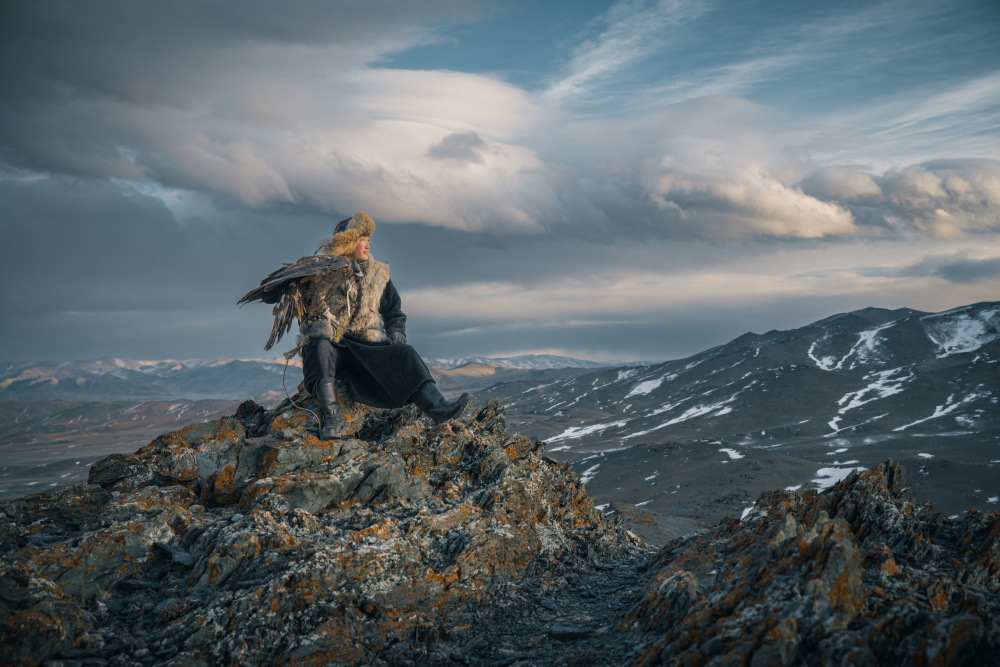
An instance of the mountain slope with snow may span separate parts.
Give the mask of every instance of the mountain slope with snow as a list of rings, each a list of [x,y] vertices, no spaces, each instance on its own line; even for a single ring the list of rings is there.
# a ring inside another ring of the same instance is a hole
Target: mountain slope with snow
[[[548,442],[547,452],[560,459],[578,459],[581,473],[595,467],[597,454],[606,462],[592,474],[592,485],[603,483],[626,489],[636,486],[622,479],[628,467],[645,486],[650,471],[622,452],[639,445],[654,446],[664,443],[692,444],[695,457],[710,453],[709,461],[740,466],[766,450],[773,460],[760,465],[781,468],[777,455],[807,456],[802,472],[789,473],[789,484],[819,489],[846,475],[853,467],[870,467],[873,457],[912,455],[922,470],[933,468],[937,454],[925,450],[951,443],[969,449],[964,465],[994,466],[1000,459],[1000,303],[982,303],[933,314],[906,309],[892,311],[870,308],[827,318],[798,329],[747,335],[688,358],[637,368],[612,368],[535,386],[515,382],[496,385],[485,393],[504,402],[518,431]],[[622,461],[613,475],[609,461],[618,458]],[[750,456],[747,461],[734,459],[727,452]]]

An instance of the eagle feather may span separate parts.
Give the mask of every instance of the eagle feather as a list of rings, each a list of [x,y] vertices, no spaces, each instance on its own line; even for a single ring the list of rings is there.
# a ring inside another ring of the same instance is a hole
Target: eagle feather
[[[264,349],[268,350],[290,330],[293,320],[297,319],[301,322],[306,314],[306,307],[303,301],[301,287],[303,283],[313,282],[322,277],[324,283],[335,286],[361,275],[361,270],[356,261],[343,256],[324,255],[302,257],[295,262],[284,265],[261,280],[259,286],[250,291],[237,302],[240,305],[256,301],[274,305],[272,312],[274,320],[268,341]]]

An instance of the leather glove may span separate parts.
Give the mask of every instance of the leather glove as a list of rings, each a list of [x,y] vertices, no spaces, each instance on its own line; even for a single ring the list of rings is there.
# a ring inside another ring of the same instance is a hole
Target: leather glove
[[[389,339],[392,344],[406,344],[407,340],[405,335],[403,333],[396,331],[391,334]]]

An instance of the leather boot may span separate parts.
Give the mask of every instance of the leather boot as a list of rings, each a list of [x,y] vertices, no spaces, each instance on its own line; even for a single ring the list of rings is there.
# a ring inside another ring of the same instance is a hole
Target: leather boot
[[[335,381],[324,380],[317,383],[317,397],[319,405],[320,427],[319,439],[324,440],[341,439],[346,433],[346,426],[343,420],[336,394]]]
[[[435,383],[427,380],[411,398],[412,402],[437,425],[452,419],[461,418],[473,404],[474,399],[471,394],[463,393],[456,401],[448,402],[438,389]]]

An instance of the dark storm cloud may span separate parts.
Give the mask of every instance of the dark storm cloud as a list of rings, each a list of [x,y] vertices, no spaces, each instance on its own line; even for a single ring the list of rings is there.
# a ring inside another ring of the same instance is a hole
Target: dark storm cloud
[[[61,178],[40,178],[21,180],[0,180],[0,196],[5,201],[4,243],[0,252],[0,276],[5,284],[19,284],[18,290],[6,290],[2,296],[11,305],[25,309],[66,310],[165,308],[216,304],[228,288],[232,295],[260,272],[261,263],[311,250],[315,239],[326,233],[330,218],[299,216],[287,211],[280,214],[283,225],[274,225],[274,213],[238,211],[239,225],[221,224],[180,225],[160,199],[105,183]]]
[[[480,152],[487,146],[482,138],[474,131],[463,133],[455,133],[447,136],[428,150],[428,156],[434,159],[454,160],[462,162],[480,163],[484,160]]]
[[[939,278],[953,284],[968,285],[994,280],[1000,277],[1000,257],[976,257],[972,251],[965,250],[946,255],[928,255],[914,262],[900,266],[878,266],[853,269],[850,272],[867,277],[909,278]],[[800,274],[800,277],[823,277],[835,272],[829,271]]]
[[[4,203],[0,257],[0,308],[5,314],[5,326],[0,333],[0,359],[68,359],[108,354],[146,356],[156,349],[159,356],[193,357],[223,354],[258,356],[270,313],[265,307],[237,309],[235,301],[278,265],[310,253],[318,240],[329,234],[336,219],[288,210],[271,211],[219,210],[212,223],[179,224],[161,199],[106,183],[60,177],[0,178],[0,198]]]
[[[352,60],[368,58],[391,46],[428,36],[427,23],[444,20],[461,21],[483,16],[487,3],[452,0],[434,0],[412,3],[377,0],[345,3],[326,0],[288,0],[279,4],[263,0],[205,2],[185,0],[163,3],[104,0],[82,3],[71,0],[43,0],[39,2],[4,4],[0,52],[15,58],[5,58],[2,70],[5,83],[19,83],[25,92],[47,80],[85,91],[120,96],[140,102],[171,101],[157,98],[157,92],[168,92],[173,81],[148,80],[148,73],[168,74],[187,79],[199,74],[187,68],[201,59],[202,70],[215,67],[238,68],[240,63],[226,61],[221,53],[228,48],[259,44],[315,46],[336,46],[346,54],[356,53]]]
[[[955,255],[945,256],[934,256],[925,258],[919,262],[900,270],[898,275],[909,276],[932,276],[941,278],[955,284],[969,284],[1000,277],[1000,257],[988,258],[971,258],[968,253],[960,253]]]
[[[987,279],[1000,277],[1000,258],[978,260],[972,259],[963,259],[946,263],[938,268],[936,274],[951,282],[962,284],[967,284]]]
[[[400,276],[400,288],[412,290],[433,287],[443,287],[472,282],[502,282],[525,287],[536,287],[575,279],[596,289],[618,276],[645,271],[667,274],[679,274],[723,268],[736,261],[769,255],[774,249],[766,246],[742,247],[733,245],[721,246],[699,241],[680,242],[669,244],[649,243],[649,234],[636,235],[596,233],[587,240],[554,233],[500,237],[484,233],[477,234],[423,225],[384,225],[378,227],[372,241],[373,255],[391,264],[394,276]],[[791,245],[816,244],[814,240]]]

